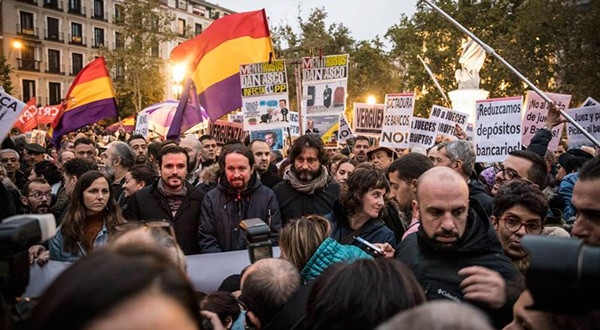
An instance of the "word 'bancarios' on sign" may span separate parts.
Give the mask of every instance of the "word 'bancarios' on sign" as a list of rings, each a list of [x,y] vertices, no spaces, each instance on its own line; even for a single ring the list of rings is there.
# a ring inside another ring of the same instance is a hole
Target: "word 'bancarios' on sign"
[[[474,137],[476,156],[476,162],[498,162],[503,161],[510,152],[522,149],[521,139],[522,131],[521,120],[523,108],[523,98],[519,96],[517,97],[511,97],[482,100],[477,100],[475,109],[476,121],[474,132]]]
[[[383,123],[380,141],[380,146],[383,146],[393,148],[409,148],[409,137],[411,125],[411,119],[413,115],[414,103],[415,98],[414,93],[400,93],[396,94],[386,94]]]
[[[4,92],[4,89],[0,87],[0,141],[3,141],[9,133],[14,124],[17,119],[21,114],[26,104],[23,102]]]

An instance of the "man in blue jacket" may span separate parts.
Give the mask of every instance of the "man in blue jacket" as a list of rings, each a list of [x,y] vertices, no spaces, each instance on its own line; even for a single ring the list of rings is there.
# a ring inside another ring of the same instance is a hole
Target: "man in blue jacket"
[[[246,249],[246,241],[244,235],[240,232],[239,225],[242,220],[257,218],[261,219],[270,227],[272,242],[276,243],[277,235],[281,227],[281,220],[279,208],[276,197],[272,190],[265,186],[258,180],[254,165],[254,157],[250,149],[240,144],[232,144],[224,147],[219,160],[222,174],[219,180],[217,187],[209,191],[202,202],[200,226],[198,235],[200,244],[201,253],[211,253]]]

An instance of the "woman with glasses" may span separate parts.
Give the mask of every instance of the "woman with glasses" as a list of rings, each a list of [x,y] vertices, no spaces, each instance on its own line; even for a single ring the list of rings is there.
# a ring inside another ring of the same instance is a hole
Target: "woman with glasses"
[[[71,197],[71,204],[55,236],[49,241],[50,259],[60,261],[74,261],[90,253],[96,248],[105,244],[110,234],[115,232],[115,227],[124,221],[121,212],[120,208],[111,195],[110,182],[106,176],[98,171],[90,171],[79,177]]]
[[[524,235],[538,235],[542,234],[548,210],[548,200],[542,191],[534,185],[526,181],[517,179],[501,187],[494,197],[493,208],[493,214],[490,218],[496,231],[504,252],[513,262],[518,269],[524,274],[529,264],[528,255],[521,245],[521,240]]]

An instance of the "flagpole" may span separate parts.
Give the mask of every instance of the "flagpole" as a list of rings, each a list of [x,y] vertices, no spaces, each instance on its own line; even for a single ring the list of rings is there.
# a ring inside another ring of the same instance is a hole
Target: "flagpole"
[[[508,68],[549,104],[555,104],[552,100],[509,63],[496,53],[495,50],[475,36],[473,33],[463,26],[452,17],[436,5],[430,0],[422,0],[439,13],[451,23],[476,42],[488,53],[497,59]],[[558,109],[561,115],[580,131],[593,143],[598,147],[600,147],[600,143],[578,123],[563,110]]]

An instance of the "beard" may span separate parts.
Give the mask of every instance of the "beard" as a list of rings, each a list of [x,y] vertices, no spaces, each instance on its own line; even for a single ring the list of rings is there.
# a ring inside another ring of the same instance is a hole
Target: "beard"
[[[138,164],[145,164],[147,159],[148,158],[144,155],[138,155],[137,157],[136,155],[135,163]]]
[[[298,178],[299,179],[304,182],[309,182],[313,180],[318,177],[321,173],[321,167],[317,168],[319,169],[315,171],[307,170],[299,170],[292,166],[292,169]]]

